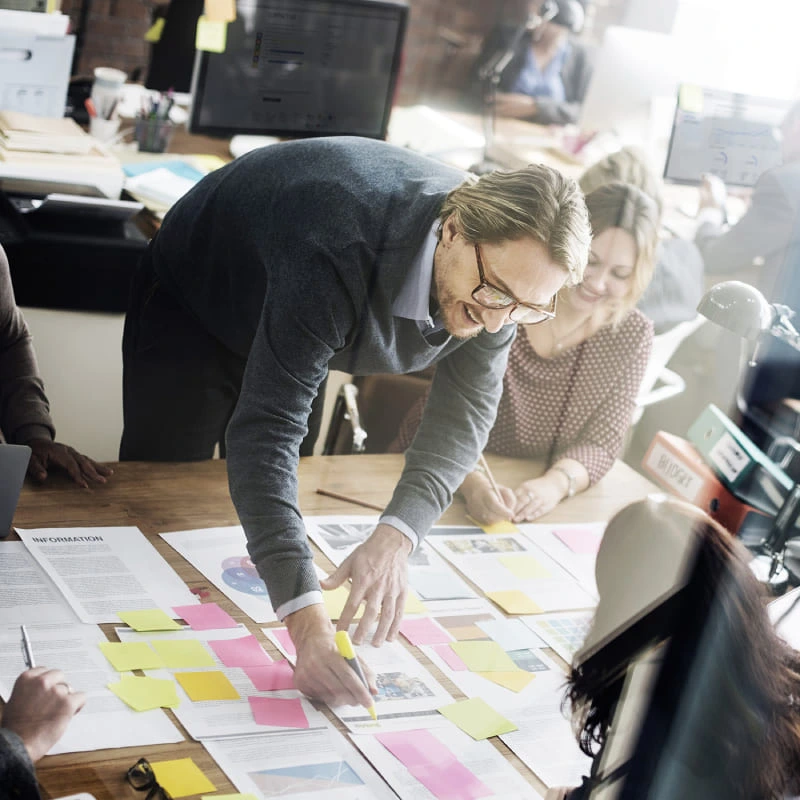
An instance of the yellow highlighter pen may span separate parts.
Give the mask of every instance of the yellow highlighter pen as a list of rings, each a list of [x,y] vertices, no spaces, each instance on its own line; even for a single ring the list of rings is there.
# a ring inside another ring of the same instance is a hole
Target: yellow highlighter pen
[[[335,641],[339,652],[350,667],[355,673],[365,687],[369,691],[367,682],[357,658],[353,645],[346,630],[336,631],[335,637]],[[373,719],[377,721],[377,715],[374,704],[368,708],[368,710]]]

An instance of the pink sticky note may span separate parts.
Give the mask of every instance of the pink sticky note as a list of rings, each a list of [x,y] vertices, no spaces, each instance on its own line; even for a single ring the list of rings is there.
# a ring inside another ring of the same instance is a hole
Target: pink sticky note
[[[433,651],[454,671],[467,671],[468,667],[462,660],[453,650],[449,644],[436,644],[432,646]]]
[[[265,666],[246,667],[242,668],[258,691],[276,691],[286,689],[294,689],[293,670],[290,664],[285,659]]]
[[[602,532],[595,529],[582,528],[564,529],[554,531],[555,536],[574,552],[582,554],[595,554],[598,552],[602,538]]]
[[[256,724],[277,727],[302,728],[308,728],[309,724],[300,699],[289,699],[254,696],[248,697]]]
[[[207,642],[226,667],[239,667],[270,665],[272,661],[253,634],[248,636],[227,640],[215,640]]]
[[[272,634],[281,645],[288,656],[296,656],[296,649],[287,629],[285,628],[271,629]]]
[[[399,760],[406,766],[412,775],[440,800],[474,800],[493,795],[494,791],[487,786],[459,761],[453,753],[437,738],[428,730],[421,730],[380,733],[375,738]]]
[[[215,603],[211,602],[197,605],[173,606],[173,611],[180,615],[194,630],[207,630],[237,627],[237,622],[226,612]]]
[[[420,618],[411,618],[404,620],[401,624],[399,629],[401,634],[413,645],[430,645],[451,642],[452,638],[443,628],[430,618],[424,617]]]

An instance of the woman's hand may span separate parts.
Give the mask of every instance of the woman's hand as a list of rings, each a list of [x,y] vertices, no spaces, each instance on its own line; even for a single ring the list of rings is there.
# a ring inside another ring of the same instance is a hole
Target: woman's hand
[[[487,477],[478,471],[468,474],[461,487],[461,491],[466,501],[467,513],[475,520],[483,525],[487,525],[502,521],[511,520],[516,499],[513,492],[509,487],[499,486],[502,502],[498,498]]]
[[[516,490],[512,521],[516,523],[532,521],[544,515],[556,507],[565,496],[563,478],[547,474],[541,477],[525,481]]]

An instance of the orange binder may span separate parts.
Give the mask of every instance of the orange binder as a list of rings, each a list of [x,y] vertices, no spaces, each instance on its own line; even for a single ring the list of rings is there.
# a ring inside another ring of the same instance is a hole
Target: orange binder
[[[770,516],[737,498],[723,486],[713,470],[690,442],[676,435],[661,431],[656,434],[645,455],[642,465],[648,476],[661,487],[702,509],[730,531],[735,534],[749,516],[755,514],[769,521]]]

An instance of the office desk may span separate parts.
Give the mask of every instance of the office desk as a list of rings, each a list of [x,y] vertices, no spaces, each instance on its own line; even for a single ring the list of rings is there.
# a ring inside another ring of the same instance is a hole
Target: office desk
[[[160,532],[236,524],[238,520],[228,493],[225,463],[219,460],[185,464],[149,464],[128,462],[114,465],[115,473],[107,485],[83,491],[59,475],[43,486],[26,484],[13,523],[22,528],[53,526],[138,526],[191,589],[207,589],[214,600],[264,642],[259,627],[244,615],[199,573],[156,535]],[[140,797],[125,781],[125,772],[141,755],[153,760],[192,757],[222,793],[236,791],[199,742],[187,740],[178,744],[47,756],[40,762],[37,772],[46,797],[57,797],[80,791],[92,792],[98,800],[122,800]],[[402,468],[403,457],[398,455],[316,457],[301,459],[299,501],[304,515],[377,513],[315,493],[318,486],[385,505]],[[547,520],[565,522],[606,519],[618,509],[654,490],[652,484],[619,461],[604,480],[588,491],[560,505]],[[530,474],[530,462],[501,458],[489,458],[498,480],[512,482]],[[465,523],[463,504],[457,503],[446,512],[443,522]],[[543,793],[543,785],[496,739],[497,745]],[[457,698],[461,695],[432,667],[434,674]],[[329,569],[328,561],[317,553],[319,563]],[[114,626],[103,625],[107,635]]]

